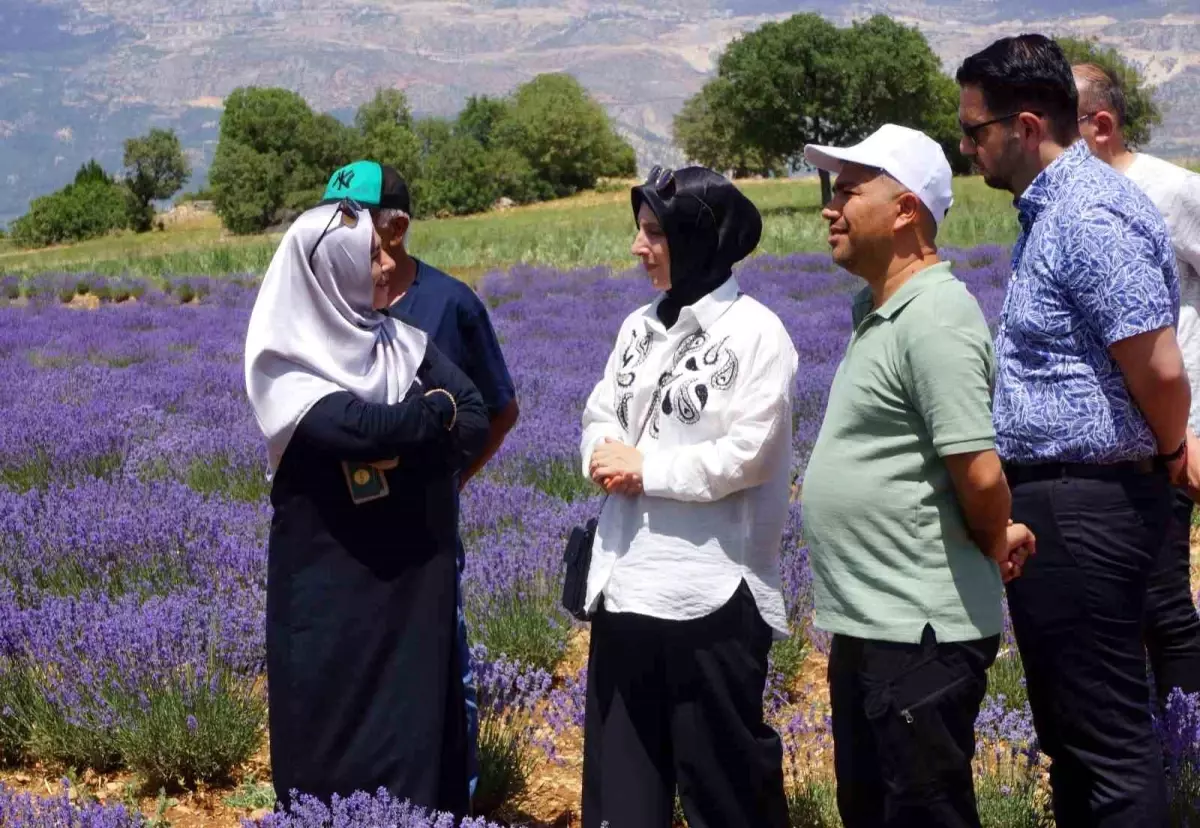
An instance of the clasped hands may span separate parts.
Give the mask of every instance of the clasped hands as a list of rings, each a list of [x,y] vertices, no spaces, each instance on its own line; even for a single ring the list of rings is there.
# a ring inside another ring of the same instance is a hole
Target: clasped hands
[[[643,456],[636,448],[611,438],[604,438],[601,444],[597,445],[592,454],[589,466],[589,473],[592,480],[603,488],[609,494],[620,494],[628,496],[636,496],[642,493]]]
[[[1026,524],[1016,524],[1009,519],[1003,548],[994,550],[989,557],[998,565],[1003,583],[1008,583],[1021,575],[1023,567],[1029,556],[1036,553],[1036,537]]]

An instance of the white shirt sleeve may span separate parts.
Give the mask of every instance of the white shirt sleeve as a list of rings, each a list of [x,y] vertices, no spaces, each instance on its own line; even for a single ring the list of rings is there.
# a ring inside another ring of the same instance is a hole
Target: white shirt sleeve
[[[1177,207],[1178,213],[1175,217],[1175,226],[1171,228],[1173,242],[1178,259],[1189,264],[1193,273],[1200,275],[1200,175],[1192,174],[1187,176],[1183,185],[1180,189]]]
[[[603,438],[608,437],[619,440],[625,438],[625,431],[620,423],[613,405],[613,394],[616,366],[619,359],[619,344],[622,340],[619,336],[606,364],[603,377],[593,389],[585,406],[582,423],[583,428],[580,446],[582,461],[582,474],[590,480],[590,460],[595,447]]]
[[[781,327],[774,336],[764,336],[756,350],[749,372],[734,390],[738,400],[733,420],[726,434],[716,439],[695,444],[657,450],[645,455],[643,462],[643,490],[646,495],[683,501],[708,502],[719,500],[733,493],[765,483],[777,469],[777,463],[790,457],[792,430],[792,395],[798,359],[797,353]]]

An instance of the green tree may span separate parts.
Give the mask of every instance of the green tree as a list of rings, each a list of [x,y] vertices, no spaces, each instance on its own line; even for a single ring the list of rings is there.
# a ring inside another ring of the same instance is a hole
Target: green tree
[[[1161,125],[1163,112],[1139,68],[1126,59],[1114,48],[1102,46],[1094,39],[1082,39],[1070,37],[1062,37],[1056,39],[1071,64],[1093,63],[1106,70],[1118,80],[1126,99],[1126,122],[1122,130],[1126,143],[1136,150],[1150,141],[1152,128]]]
[[[397,126],[411,129],[413,125],[411,109],[406,94],[400,89],[377,89],[372,100],[360,106],[355,115],[355,128],[365,135],[381,126]]]
[[[487,210],[499,196],[496,177],[489,163],[489,152],[477,141],[470,137],[452,135],[434,145],[422,164],[422,175],[415,188],[420,214],[426,216],[467,214]]]
[[[839,31],[850,47],[856,74],[856,83],[852,89],[852,111],[861,118],[852,128],[851,140],[861,140],[884,123],[894,123],[920,129],[940,143],[954,171],[961,173],[969,171],[970,163],[959,151],[961,135],[957,117],[958,89],[952,78],[942,71],[941,62],[917,28],[903,25],[884,15],[877,15]]]
[[[488,150],[487,162],[495,181],[496,198],[507,197],[518,203],[529,203],[551,198],[553,194],[548,184],[540,179],[525,156],[510,147],[495,146]]]
[[[373,100],[358,108],[354,124],[361,134],[361,151],[355,156],[368,158],[393,167],[409,182],[418,177],[421,152],[421,146],[413,129],[414,123],[406,96],[399,89],[378,90]]]
[[[112,183],[113,179],[95,159],[91,159],[81,167],[77,172],[73,183],[78,184],[82,184],[90,181],[95,182]]]
[[[281,88],[243,87],[234,90],[225,100],[219,130],[219,141],[234,141],[262,153],[272,152],[281,155],[295,148],[297,138],[312,122],[313,114],[306,101],[297,93]]]
[[[228,229],[236,233],[257,233],[272,224],[279,209],[303,210],[318,202],[330,172],[362,153],[364,140],[359,131],[326,114],[314,114],[301,96],[285,89],[248,87],[235,90],[225,101],[217,148],[209,176],[215,208]]]
[[[458,115],[454,128],[454,133],[475,139],[486,149],[491,148],[497,125],[502,121],[510,108],[504,100],[481,95],[468,97],[463,108]]]
[[[783,175],[785,166],[776,159],[770,158],[758,148],[738,139],[737,125],[730,116],[731,110],[724,102],[729,92],[728,79],[716,78],[688,100],[673,120],[673,139],[689,159],[712,169],[731,173],[734,177],[743,178],[752,175]]]
[[[154,128],[144,137],[127,139],[124,144],[125,183],[132,196],[130,226],[139,233],[151,229],[154,215],[152,201],[169,199],[177,193],[190,176],[191,170],[175,131]]]
[[[806,143],[845,145],[859,141],[886,121],[934,132],[948,150],[954,150],[945,126],[952,112],[946,81],[937,58],[919,32],[880,14],[843,29],[810,12],[767,24],[731,43],[718,62],[718,77],[729,84],[721,99],[728,106],[737,146],[754,148],[769,158],[777,158],[794,167],[803,163],[802,152]],[[829,175],[822,173],[822,200],[830,198]]]
[[[282,167],[277,153],[257,151],[248,145],[234,141],[219,141],[209,175],[209,183],[213,196],[214,208],[227,230],[238,235],[260,232],[270,225],[277,210],[282,206],[285,196]]]
[[[95,177],[93,168],[88,175],[81,176],[79,183],[73,183],[56,192],[33,200],[29,212],[14,221],[11,228],[13,241],[20,247],[34,248],[95,238],[128,226],[127,192],[124,187],[110,180]]]
[[[543,74],[518,87],[511,99],[509,109],[495,126],[494,139],[496,145],[510,148],[524,155],[538,176],[555,196],[564,196],[594,186],[599,176],[632,176],[636,171],[635,157],[631,147],[615,131],[605,111],[572,76],[564,74]]]

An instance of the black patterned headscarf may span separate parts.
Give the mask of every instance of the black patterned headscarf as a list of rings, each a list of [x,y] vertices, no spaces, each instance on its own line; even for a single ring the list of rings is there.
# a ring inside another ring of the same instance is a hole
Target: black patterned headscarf
[[[732,274],[732,267],[755,249],[761,236],[762,219],[755,205],[726,178],[707,168],[694,166],[674,171],[655,167],[645,184],[632,188],[631,199],[635,222],[642,203],[646,203],[658,219],[667,238],[670,259],[671,285],[657,309],[658,317],[668,329],[674,325],[682,307],[691,305],[724,284]]]

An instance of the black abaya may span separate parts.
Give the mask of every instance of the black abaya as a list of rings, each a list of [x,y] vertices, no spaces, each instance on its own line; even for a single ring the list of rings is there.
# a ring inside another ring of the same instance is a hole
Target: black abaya
[[[272,771],[278,799],[286,806],[293,790],[323,798],[385,788],[395,797],[462,816],[468,809],[464,704],[456,656],[456,471],[468,465],[485,443],[488,426],[485,404],[468,379],[431,344],[409,397],[395,406],[365,403],[344,391],[320,400],[301,421],[282,458],[270,496],[274,511],[269,543],[267,611],[267,644]],[[398,468],[385,472],[391,493],[386,497],[354,505],[341,461],[375,461],[399,458]],[[447,432],[453,408],[444,394],[424,395],[435,386],[449,390],[458,405],[456,426]]]

